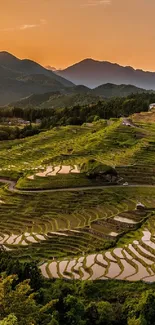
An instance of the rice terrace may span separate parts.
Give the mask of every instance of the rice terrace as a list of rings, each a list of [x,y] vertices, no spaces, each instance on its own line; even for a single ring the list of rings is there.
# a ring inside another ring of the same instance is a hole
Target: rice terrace
[[[155,48],[155,1],[92,0],[0,0],[0,251],[0,325],[155,325],[155,62],[154,58]]]
[[[91,123],[85,123],[81,126],[58,126],[30,137],[0,142],[0,246],[2,251],[10,251],[13,257],[18,259],[22,262],[35,260],[44,278],[57,278],[87,280],[101,280],[114,279],[132,281],[142,280],[150,283],[155,281],[155,126],[153,122],[154,110],[150,112],[132,114],[129,118],[113,118],[109,120],[102,119]]]

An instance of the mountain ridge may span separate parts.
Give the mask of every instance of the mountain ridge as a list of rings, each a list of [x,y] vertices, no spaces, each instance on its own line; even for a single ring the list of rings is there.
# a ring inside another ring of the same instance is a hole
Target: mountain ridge
[[[146,89],[155,89],[155,72],[149,71],[145,71],[141,69],[135,69],[130,66],[122,66],[116,63],[112,63],[108,61],[99,61],[89,58],[87,58],[70,66],[63,70],[57,70],[57,74],[66,78],[72,82],[77,85],[82,84],[90,88],[95,88],[103,84],[108,83],[113,83],[118,85],[123,84],[131,84],[138,87]]]
[[[94,89],[90,89],[82,85],[75,86],[68,89],[68,92],[64,93],[58,92],[60,91],[54,92],[47,92],[43,94],[33,94],[24,98],[23,98],[18,101],[12,102],[7,106],[12,107],[22,107],[26,108],[35,107],[39,108],[44,106],[44,108],[55,108],[72,107],[78,105],[90,105],[96,103],[101,100],[106,100],[116,97],[125,97],[133,94],[137,94],[150,93],[154,91],[147,91],[147,90],[130,85],[122,85],[108,84],[108,83]]]
[[[74,85],[73,83],[58,75],[53,72],[46,69],[36,62],[28,59],[19,59],[13,55],[7,52],[3,51],[0,54],[0,106],[7,104],[13,101],[19,100],[21,98],[32,95],[34,93],[38,94],[43,93],[61,90],[59,91],[66,92],[69,87],[73,87]]]

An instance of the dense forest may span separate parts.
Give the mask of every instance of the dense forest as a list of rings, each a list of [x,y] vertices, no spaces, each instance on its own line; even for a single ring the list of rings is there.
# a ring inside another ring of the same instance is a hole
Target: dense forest
[[[134,113],[138,113],[144,111],[148,111],[149,104],[155,102],[155,94],[143,93],[145,94],[137,94],[122,98],[118,97],[108,100],[100,101],[96,104],[81,106],[78,105],[70,108],[67,107],[54,109],[52,108],[38,108],[37,106],[28,108],[18,107],[5,107],[0,109],[0,123],[4,124],[3,123],[9,119],[15,118],[30,121],[30,125],[24,127],[23,129],[19,128],[14,128],[7,126],[1,127],[0,134],[0,140],[5,140],[9,139],[20,138],[33,135],[43,130],[57,126],[64,125],[81,125],[84,123],[90,123],[99,119],[104,119],[117,118],[123,116],[128,116]],[[37,126],[32,126],[31,123],[33,123],[38,119],[40,120],[40,124]]]
[[[59,107],[55,108],[38,108],[37,106],[31,107],[26,106],[26,108],[13,106],[11,107],[4,107],[0,109],[0,119],[6,118],[8,117],[13,118],[21,118],[33,122],[37,119],[49,119],[52,126],[58,125],[73,124],[82,124],[85,122],[89,122],[94,120],[94,118],[104,118],[102,119],[116,118],[120,116],[127,116],[130,114],[148,110],[149,104],[155,102],[155,94],[143,93],[145,94],[139,94],[131,95],[127,97],[118,97],[107,100],[100,101],[95,104],[82,106],[79,105],[71,107],[70,108],[66,107],[60,109]]]
[[[9,253],[1,252],[0,257],[1,262],[0,267],[0,325],[93,325],[151,325],[155,324],[155,284],[150,285],[140,282],[132,283],[112,280],[108,281],[90,281],[52,280],[43,279],[35,263],[22,263],[13,259]]]

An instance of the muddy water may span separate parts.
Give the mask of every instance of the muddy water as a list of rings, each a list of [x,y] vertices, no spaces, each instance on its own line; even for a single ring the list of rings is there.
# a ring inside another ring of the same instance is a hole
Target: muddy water
[[[139,254],[134,247],[130,244],[129,243],[129,248],[131,252],[133,252],[134,255],[139,258],[143,261],[148,265],[151,265],[155,263],[153,262],[147,258]]]
[[[115,248],[113,251],[115,255],[121,259],[125,257],[122,255],[122,248]]]
[[[144,282],[152,283],[155,282],[155,275],[148,277],[143,279]]]
[[[155,243],[151,242],[153,241],[148,240],[144,241],[143,239],[143,241],[145,244],[146,245],[149,247],[150,247],[155,250]]]
[[[24,239],[21,244],[21,245],[25,246],[29,245]]]
[[[133,258],[124,248],[123,251],[125,255],[126,258],[130,260],[134,259]]]
[[[154,257],[155,259],[155,255],[154,255],[150,252],[144,248],[143,249],[143,245],[142,247],[140,244],[136,246],[141,250],[141,251],[149,256]]]
[[[131,276],[126,278],[127,280],[132,281],[137,281],[146,277],[150,275],[149,274],[146,269],[141,263],[134,259],[133,258],[133,262],[138,266],[138,272],[135,274]]]
[[[60,166],[55,167],[53,170],[53,167],[52,167],[50,172],[46,173],[46,176],[55,176],[60,170]]]
[[[80,269],[83,274],[82,279],[83,280],[88,280],[89,277],[90,279],[90,274],[85,271],[83,267],[80,268]]]
[[[42,274],[45,278],[49,278],[49,277],[46,270],[47,263],[44,264],[38,268],[41,270]]]
[[[44,237],[44,236],[39,234],[35,234],[36,238],[37,238],[42,241],[47,239]]]
[[[53,262],[51,263],[50,263],[48,267],[52,277],[57,278],[59,278],[59,276],[57,272],[57,262]]]
[[[75,271],[79,271],[83,264],[82,263],[82,262],[77,261],[74,267],[73,267]],[[75,279],[80,279],[80,274],[73,271],[74,280]]]
[[[27,177],[27,179],[34,180],[34,175],[31,175]]]
[[[114,219],[115,220],[117,221],[126,223],[131,224],[135,224],[138,223],[133,220],[128,218],[126,218],[119,216],[115,216]]]
[[[25,239],[27,239],[27,241],[34,243],[35,243],[39,242],[32,236],[29,236]]]
[[[124,259],[122,259],[121,262],[124,268],[123,272],[118,276],[117,275],[117,279],[123,280],[128,277],[136,273],[136,269],[131,265]]]
[[[72,168],[71,173],[80,173],[80,170],[79,170],[77,165],[75,165],[73,169]]]
[[[68,237],[69,235],[65,233],[57,232],[50,232],[51,235],[54,234],[56,235]]]
[[[105,272],[105,268],[97,264],[94,264],[91,268],[91,269],[93,272],[93,274],[90,278],[90,280],[95,280],[103,276],[104,276]]]
[[[117,262],[116,261],[116,259],[110,254],[112,253],[107,251],[105,254],[106,257],[111,261]]]
[[[61,165],[63,166],[59,166],[53,167],[55,166],[50,166],[46,167],[45,171],[43,167],[43,171],[41,171],[37,173],[34,175],[31,175],[27,176],[27,179],[34,180],[34,179],[35,175],[38,176],[39,177],[56,176],[58,174],[63,174],[76,173],[80,173],[80,170],[79,170],[77,165],[74,165],[74,167],[70,166]],[[39,168],[40,167],[36,168],[38,170]]]
[[[42,177],[46,177],[47,174],[47,170],[46,170],[43,172],[36,173],[36,176]],[[50,171],[49,170],[49,172],[50,172]]]
[[[71,260],[68,265],[66,271],[72,273],[72,267],[74,267],[76,263],[76,260]]]
[[[110,232],[108,235],[113,237],[117,237],[119,234],[115,232]]]
[[[148,241],[151,239],[151,233],[148,231],[143,231],[144,236],[142,237],[142,241],[145,241],[143,242]]]
[[[14,242],[14,245],[18,245],[22,239],[22,235],[21,235],[19,236],[18,236]]]
[[[8,244],[13,244],[15,240],[17,237],[17,235],[11,235],[7,241],[5,242]]]
[[[110,278],[114,278],[118,276],[120,274],[121,270],[117,263],[111,262],[110,263],[110,267],[109,265],[108,273],[105,275]]]
[[[59,172],[59,174],[69,174],[71,169],[71,166],[62,166]]]
[[[98,254],[97,257],[97,261],[98,261],[106,266],[108,265],[108,262],[104,259],[102,254]]]
[[[68,260],[64,261],[59,262],[59,271],[62,276],[70,279],[70,277],[69,277],[65,275],[64,276],[64,272],[68,263]]]
[[[2,240],[0,240],[0,244],[6,243],[5,242],[9,237],[10,236],[5,234]]]
[[[94,254],[92,255],[88,255],[86,258],[86,266],[88,267],[92,266],[95,262],[95,256],[97,255]]]

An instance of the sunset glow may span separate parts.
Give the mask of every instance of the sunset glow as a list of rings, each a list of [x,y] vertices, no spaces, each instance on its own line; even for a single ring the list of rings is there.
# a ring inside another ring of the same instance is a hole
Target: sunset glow
[[[15,55],[20,58],[30,58],[40,63],[45,66],[50,65],[59,68],[63,68],[83,59],[89,57],[99,60],[105,60],[118,63],[124,65],[128,65],[146,70],[155,70],[155,62],[154,58],[155,48],[155,22],[154,18],[155,8],[155,1],[151,0],[46,0],[1,0],[0,11],[0,51],[7,51]]]

